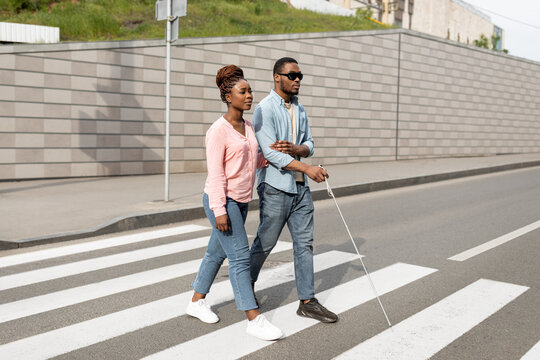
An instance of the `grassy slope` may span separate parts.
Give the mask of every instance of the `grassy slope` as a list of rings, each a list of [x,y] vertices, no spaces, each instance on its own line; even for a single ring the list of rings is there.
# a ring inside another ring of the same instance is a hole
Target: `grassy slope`
[[[60,27],[61,41],[84,41],[107,40],[145,39],[164,38],[165,22],[159,22],[154,19],[155,0],[0,0],[0,21],[33,24]],[[197,37],[284,33],[379,29],[383,27],[372,22],[364,16],[348,17],[325,15],[303,10],[292,9],[278,0],[188,0],[188,15],[180,20],[180,37]]]

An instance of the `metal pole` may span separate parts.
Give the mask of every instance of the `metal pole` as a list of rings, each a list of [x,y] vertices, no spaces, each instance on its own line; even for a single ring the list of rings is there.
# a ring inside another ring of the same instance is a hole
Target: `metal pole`
[[[399,136],[400,104],[400,77],[401,77],[400,73],[401,63],[400,65],[401,59],[401,41],[402,43],[401,31],[398,36],[398,67],[397,80],[396,103],[396,119],[395,152],[395,160],[399,160]]]
[[[166,202],[169,201],[169,178],[170,166],[169,168],[170,156],[170,63],[171,41],[171,0],[167,0],[167,15],[166,38],[166,107],[165,150],[165,190],[164,199]]]

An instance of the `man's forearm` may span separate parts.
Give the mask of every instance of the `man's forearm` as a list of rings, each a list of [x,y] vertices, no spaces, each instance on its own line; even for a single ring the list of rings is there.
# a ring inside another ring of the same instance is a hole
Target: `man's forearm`
[[[328,177],[326,170],[318,166],[312,166],[308,165],[296,160],[292,160],[286,167],[282,168],[286,170],[300,171],[305,174],[311,179],[319,183],[323,181]]]
[[[287,166],[283,168],[285,170],[300,171],[304,173],[306,172],[306,171],[309,167],[309,165],[303,163],[297,160],[292,160]]]

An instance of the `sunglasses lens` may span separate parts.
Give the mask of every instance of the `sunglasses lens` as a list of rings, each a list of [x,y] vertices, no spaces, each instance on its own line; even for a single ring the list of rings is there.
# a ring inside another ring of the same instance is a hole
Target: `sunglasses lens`
[[[300,80],[304,79],[303,78],[303,74],[300,72],[292,72],[288,73],[278,73],[278,75],[286,76],[289,80],[293,81],[298,78]]]
[[[304,79],[303,78],[303,74],[301,73],[288,73],[287,76],[289,79],[290,80],[295,80],[297,78],[300,80]]]

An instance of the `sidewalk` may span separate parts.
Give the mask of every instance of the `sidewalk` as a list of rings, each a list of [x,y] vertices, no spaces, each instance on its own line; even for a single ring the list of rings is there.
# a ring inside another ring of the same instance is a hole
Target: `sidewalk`
[[[0,249],[14,248],[87,237],[195,219],[204,217],[201,200],[206,173],[176,174],[170,176],[170,202],[164,203],[164,175],[133,176],[0,182]],[[410,160],[335,165],[327,166],[330,177],[330,183],[336,196],[342,196],[449,179],[533,166],[540,166],[540,153],[534,154],[504,155],[483,157]],[[329,199],[324,183],[310,183],[314,200]],[[254,199],[250,208],[257,208],[258,204]]]

